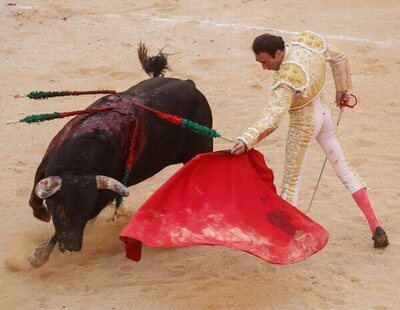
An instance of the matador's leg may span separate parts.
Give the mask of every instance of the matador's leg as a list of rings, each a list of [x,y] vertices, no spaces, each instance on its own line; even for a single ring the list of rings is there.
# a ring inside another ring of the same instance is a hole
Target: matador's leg
[[[336,129],[329,108],[321,104],[320,104],[315,107],[315,113],[320,115],[323,119],[323,123],[320,131],[316,137],[316,139],[323,149],[328,158],[328,159],[334,170],[342,182],[352,195],[356,203],[365,216],[369,224],[371,232],[375,235],[380,224],[374,212],[366,191],[366,186],[362,179],[352,170],[345,157],[336,134]],[[376,247],[388,245],[387,237],[385,233],[383,239],[379,242],[375,242]]]
[[[336,133],[336,128],[329,108],[318,101],[314,106],[314,113],[316,118],[322,118],[322,125],[320,130],[317,134],[315,138],[322,148],[335,172],[343,184],[350,192],[352,194],[367,186],[362,179],[352,170],[346,158],[342,149]]]
[[[319,125],[314,121],[313,110],[313,103],[301,108],[290,112],[290,120],[288,134],[286,144],[286,152],[284,172],[282,186],[281,197],[296,207],[300,186],[301,176],[304,169],[304,166],[306,155],[313,138],[314,127]]]

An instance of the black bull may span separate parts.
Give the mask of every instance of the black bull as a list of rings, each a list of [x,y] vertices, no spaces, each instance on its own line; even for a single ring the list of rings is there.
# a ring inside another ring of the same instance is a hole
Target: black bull
[[[37,267],[42,266],[57,241],[61,251],[78,251],[82,248],[83,232],[87,221],[97,216],[106,205],[113,201],[117,193],[127,196],[127,189],[118,180],[122,180],[124,170],[133,133],[136,127],[139,133],[134,150],[134,158],[133,169],[128,182],[129,187],[152,176],[168,165],[187,162],[197,154],[212,151],[213,145],[212,138],[198,135],[189,130],[171,124],[146,111],[135,106],[135,102],[194,121],[211,128],[212,124],[212,114],[207,100],[190,79],[185,81],[171,78],[155,77],[141,82],[122,93],[104,96],[89,107],[113,107],[114,109],[91,115],[79,115],[64,126],[53,139],[36,173],[33,190],[30,199],[30,205],[33,209],[34,216],[43,221],[49,221],[52,217],[55,230],[54,237],[37,249],[35,254],[31,260],[31,264]],[[39,253],[45,249],[47,254]]]

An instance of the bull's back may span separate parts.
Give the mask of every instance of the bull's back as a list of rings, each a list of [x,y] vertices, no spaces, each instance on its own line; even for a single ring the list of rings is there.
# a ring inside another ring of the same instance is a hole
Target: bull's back
[[[140,138],[140,143],[141,147],[140,154],[134,169],[136,176],[132,184],[137,183],[146,178],[154,174],[170,164],[181,163],[185,163],[197,154],[212,151],[213,145],[212,138],[201,136],[187,129],[169,123],[148,112],[141,111]],[[210,107],[204,95],[196,88],[194,83],[189,80],[185,81],[171,78],[152,78],[139,83],[128,90],[125,93],[141,100],[145,105],[170,114],[176,115],[208,127],[212,128],[212,116]]]
[[[133,95],[143,100],[145,105],[156,108],[160,108],[163,112],[173,113],[200,123],[205,126],[212,127],[212,116],[210,108],[206,98],[196,87],[195,83],[191,80],[184,80],[169,78],[156,77],[141,82],[132,87],[124,93]]]

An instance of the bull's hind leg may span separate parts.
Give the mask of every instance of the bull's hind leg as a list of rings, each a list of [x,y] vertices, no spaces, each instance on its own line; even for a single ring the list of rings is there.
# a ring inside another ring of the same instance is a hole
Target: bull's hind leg
[[[44,203],[43,199],[40,198],[36,196],[35,191],[35,187],[37,183],[45,177],[43,160],[42,162],[39,166],[36,172],[33,189],[32,190],[29,202],[29,204],[32,208],[34,217],[42,221],[48,222],[51,220],[51,216],[47,208],[43,205]]]

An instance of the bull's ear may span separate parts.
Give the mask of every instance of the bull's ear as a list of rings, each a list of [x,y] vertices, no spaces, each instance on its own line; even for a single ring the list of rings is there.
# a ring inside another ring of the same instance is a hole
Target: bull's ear
[[[117,193],[122,196],[126,197],[129,196],[129,190],[120,182],[110,177],[99,175],[96,176],[97,188],[100,189],[106,189],[111,190]]]
[[[45,178],[38,182],[35,188],[35,193],[38,197],[42,199],[46,199],[50,197],[55,194],[55,193],[61,189],[62,181],[61,177],[57,176],[51,176]]]

